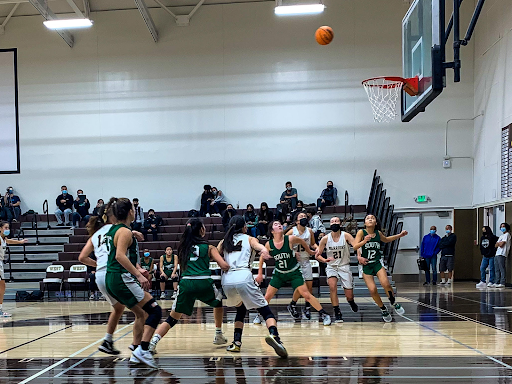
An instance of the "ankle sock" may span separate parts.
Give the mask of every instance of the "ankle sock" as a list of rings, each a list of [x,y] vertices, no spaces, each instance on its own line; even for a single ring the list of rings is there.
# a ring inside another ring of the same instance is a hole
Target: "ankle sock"
[[[216,327],[216,334],[222,334],[222,327]]]
[[[279,336],[278,331],[276,326],[270,326],[268,329],[270,334],[275,336]]]
[[[325,316],[323,315],[327,315],[327,312],[323,309],[322,309],[318,311],[320,315]]]
[[[147,342],[141,341],[140,348],[141,346],[142,350],[147,351],[149,348],[149,342]]]
[[[112,334],[106,333],[106,334],[104,339],[109,342],[112,342],[113,340]]]
[[[381,311],[387,311],[387,309],[385,305],[384,304],[381,308],[380,306]]]
[[[395,304],[395,298],[392,291],[388,291],[387,293],[389,298],[390,303],[393,305]]]
[[[291,306],[296,306],[297,303],[295,303],[297,302],[292,300],[290,303]]]

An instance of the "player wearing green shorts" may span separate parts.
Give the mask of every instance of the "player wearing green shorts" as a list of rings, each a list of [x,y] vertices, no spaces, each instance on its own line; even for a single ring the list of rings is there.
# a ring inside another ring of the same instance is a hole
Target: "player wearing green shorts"
[[[161,294],[160,299],[162,300],[166,299],[167,292],[165,291],[167,281],[171,281],[173,285],[174,293],[173,291],[172,299],[176,298],[178,286],[178,259],[177,255],[174,255],[171,247],[166,247],[165,254],[160,257],[160,284]]]
[[[216,333],[213,343],[218,345],[228,343],[222,332],[223,309],[222,304],[222,293],[217,290],[211,277],[210,260],[215,261],[222,270],[229,271],[229,266],[221,256],[216,248],[208,244],[204,239],[206,232],[204,225],[198,218],[191,218],[187,223],[178,248],[178,260],[181,272],[181,280],[179,284],[177,297],[173,304],[170,315],[157,329],[151,341],[150,351],[155,352],[157,344],[181,318],[183,314],[190,316],[193,312],[195,301],[199,300],[214,308],[214,316],[216,328]]]
[[[307,253],[314,255],[315,253],[304,240],[296,236],[285,236],[283,230],[282,224],[278,221],[274,221],[269,224],[271,240],[266,243],[266,247],[270,254],[275,260],[275,266],[273,274],[265,295],[268,304],[281,287],[286,284],[291,284],[292,288],[299,291],[300,295],[314,307],[320,313],[320,318],[326,326],[331,324],[331,318],[322,307],[318,300],[309,291],[304,281],[298,260],[292,249],[293,245],[298,244],[302,246]],[[260,285],[263,280],[263,258],[260,258],[259,267],[259,272],[256,280]]]
[[[381,284],[388,296],[391,304],[397,314],[401,315],[405,313],[401,305],[395,301],[393,290],[390,284],[382,261],[383,255],[381,248],[381,243],[388,243],[407,235],[407,231],[403,231],[399,234],[392,236],[385,236],[381,231],[380,224],[377,219],[373,214],[368,214],[365,218],[365,229],[359,230],[356,236],[354,248],[358,253],[358,262],[363,265],[363,277],[372,297],[381,310],[383,318],[385,322],[391,322],[392,318],[386,307],[383,303],[378,292],[373,276],[377,276]]]

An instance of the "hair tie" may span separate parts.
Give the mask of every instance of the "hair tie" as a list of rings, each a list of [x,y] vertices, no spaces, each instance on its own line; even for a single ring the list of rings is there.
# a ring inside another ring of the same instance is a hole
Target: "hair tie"
[[[186,226],[191,227],[191,224],[189,223],[187,223]]]

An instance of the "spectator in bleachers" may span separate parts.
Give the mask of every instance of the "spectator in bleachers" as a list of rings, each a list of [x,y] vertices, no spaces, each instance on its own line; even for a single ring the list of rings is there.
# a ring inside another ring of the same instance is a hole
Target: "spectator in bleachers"
[[[278,206],[278,216],[281,221],[285,220],[286,215],[296,208],[298,199],[298,193],[296,189],[292,187],[292,183],[289,181],[285,183],[286,189],[282,194],[280,198],[280,203]]]
[[[244,219],[246,223],[247,230],[247,234],[253,237],[257,237],[257,231],[258,217],[255,212],[254,210],[254,206],[252,204],[248,204],[247,207],[246,211],[244,214]]]
[[[171,281],[173,285],[173,292],[172,299],[175,299],[177,295],[178,283],[179,279],[178,274],[178,256],[173,254],[173,251],[171,247],[166,247],[165,254],[160,257],[160,262],[159,266],[160,272],[160,284],[161,294],[160,299],[162,300],[166,299],[166,281]]]
[[[135,218],[131,225],[132,229],[138,231],[142,231],[144,224],[144,212],[142,207],[140,207],[138,198],[134,198],[132,202],[135,210]]]
[[[90,203],[83,193],[83,190],[77,190],[77,197],[74,202],[75,211],[73,214],[73,227],[79,227],[79,222],[83,221],[88,222],[90,217],[89,211],[90,207]]]
[[[145,270],[148,271],[148,275],[147,279],[152,283],[154,278],[154,261],[150,256],[150,254],[149,249],[144,249],[143,258],[141,258],[140,263],[141,267]]]
[[[290,213],[292,213],[292,217],[294,217],[298,215],[299,214],[297,213],[306,212],[306,208],[305,210],[304,204],[302,200],[299,200],[298,199],[296,208]]]
[[[309,227],[312,229],[315,236],[315,239],[318,243],[320,233],[325,233],[326,231],[325,226],[324,226],[320,217],[319,214],[316,213],[314,207],[309,207],[306,212],[309,223]]]
[[[227,231],[229,223],[229,222],[233,216],[235,216],[237,213],[232,204],[228,204],[226,209],[222,217],[222,223],[225,231]]]
[[[427,269],[425,272],[425,276],[426,280],[423,285],[430,285],[430,269],[432,269],[433,275],[432,280],[432,284],[435,285],[437,284],[437,256],[440,251],[439,245],[441,238],[436,234],[437,230],[436,226],[431,226],[429,234],[425,235],[422,240],[420,254],[427,262]]]
[[[223,192],[215,187],[212,187],[212,193],[214,197],[214,200],[210,202],[211,208],[211,216],[219,217],[223,216],[220,214],[226,209],[228,202],[223,193]]]
[[[209,185],[204,185],[204,190],[201,196],[200,210],[199,215],[200,213],[200,217],[206,217],[207,213],[209,215],[212,211],[213,213],[213,208],[211,204],[214,200],[214,196],[212,192],[212,187]]]
[[[98,216],[99,214],[100,208],[104,205],[104,201],[103,199],[99,199],[96,206],[93,210],[92,216]]]
[[[145,241],[149,241],[147,236],[151,233],[153,241],[158,241],[158,237],[159,229],[163,222],[162,218],[158,215],[156,215],[154,209],[150,209],[148,212],[148,217],[145,219],[143,232],[145,237]]]
[[[66,186],[61,186],[61,193],[56,199],[57,210],[55,211],[55,215],[57,219],[58,226],[70,225],[71,218],[73,211],[73,196],[68,193]]]
[[[317,200],[317,207],[318,211],[323,211],[323,209],[327,206],[331,206],[335,205],[337,197],[337,189],[333,186],[333,182],[328,180],[327,184],[327,188],[323,190],[320,196]]]
[[[259,234],[258,239],[263,240],[268,240],[267,236],[269,223],[274,220],[274,216],[273,212],[269,208],[267,202],[262,202],[260,206],[260,210],[258,214],[258,222],[257,226]]]
[[[0,207],[0,218],[8,221],[9,222],[13,222],[11,221],[17,222],[21,213],[21,207],[20,209],[21,201],[19,196],[15,195],[12,186],[9,186],[6,191],[6,194],[1,198]]]

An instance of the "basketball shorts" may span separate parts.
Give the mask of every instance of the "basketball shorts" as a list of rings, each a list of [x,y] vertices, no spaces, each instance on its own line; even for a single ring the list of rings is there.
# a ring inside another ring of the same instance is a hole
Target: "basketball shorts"
[[[279,289],[287,283],[290,283],[294,290],[304,284],[304,279],[300,270],[298,269],[294,271],[289,273],[281,273],[274,270],[271,280],[269,285],[277,289]]]
[[[218,307],[222,305],[222,294],[215,286],[211,278],[207,278],[205,279],[182,279],[179,284],[177,293],[177,297],[173,304],[172,308],[175,312],[184,314],[189,316],[192,314],[196,299],[212,307]]]
[[[451,272],[454,270],[454,256],[441,256],[439,267],[439,271],[442,272],[448,271]]]
[[[242,301],[247,309],[255,309],[264,307],[268,305],[268,303],[265,298],[260,289],[255,282],[251,274],[243,281],[232,283],[223,284],[223,290],[227,298],[227,306],[233,307],[239,305]]]
[[[167,276],[167,280],[162,277],[160,277],[160,281],[163,282],[167,281],[172,282],[177,282],[179,281],[179,277],[177,276],[174,278],[170,277],[172,276],[172,270],[164,270],[165,275]]]
[[[107,270],[103,269],[101,270],[96,272],[95,275],[95,279],[97,286],[99,290],[108,302],[113,306],[119,302],[111,296],[108,292],[106,286],[106,271]]]
[[[116,300],[128,308],[132,308],[144,299],[145,293],[137,280],[129,273],[117,273],[107,272],[106,275],[105,281],[108,294]]]
[[[0,280],[5,280],[4,272],[4,268],[3,261],[0,261]]]
[[[308,260],[304,261],[299,261],[300,267],[300,269],[302,273],[303,279],[306,281],[312,281],[313,279],[312,266],[310,261]]]
[[[381,260],[377,260],[377,261],[363,265],[363,273],[367,275],[369,275],[376,276],[379,271],[383,268],[383,265]]]
[[[341,284],[344,289],[353,289],[353,278],[352,273],[350,269],[350,264],[344,265],[327,265],[326,270],[326,274],[327,278],[335,278],[342,283]]]

